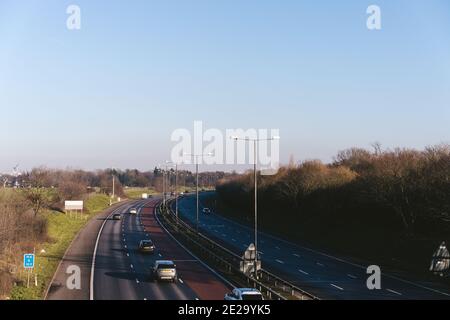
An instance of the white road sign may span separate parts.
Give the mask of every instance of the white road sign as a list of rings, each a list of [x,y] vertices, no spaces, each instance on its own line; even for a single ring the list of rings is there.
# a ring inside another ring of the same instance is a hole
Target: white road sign
[[[82,211],[83,209],[84,202],[82,201],[65,201],[65,211],[79,210]]]

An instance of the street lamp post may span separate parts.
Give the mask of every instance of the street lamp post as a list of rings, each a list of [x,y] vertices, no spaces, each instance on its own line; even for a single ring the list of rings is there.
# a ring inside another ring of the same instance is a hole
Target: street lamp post
[[[184,155],[193,157],[195,158],[196,170],[196,230],[198,233],[199,225],[199,172],[198,174],[199,168],[199,157],[211,156],[214,154],[210,153],[206,153],[208,154],[184,154]]]
[[[175,164],[175,210],[177,225],[178,223],[178,164]]]
[[[166,199],[165,182],[165,171],[162,167],[161,171],[162,169],[162,183],[163,199],[163,206],[165,209],[166,203]]]
[[[166,191],[167,187],[166,176],[166,170],[164,169],[164,165],[159,164],[157,167],[161,172],[162,174],[162,189],[163,205],[164,209],[166,206]]]
[[[170,161],[166,161],[165,164],[165,171],[163,168],[163,198],[164,208],[166,205],[166,194],[169,189],[170,192],[170,172],[168,171],[168,167],[170,164],[175,165],[175,198],[176,210],[175,208],[177,222],[178,224],[178,199],[177,197],[178,193],[177,188],[178,190],[178,164],[174,163]],[[164,172],[166,172],[167,178],[167,182],[165,177],[164,176]]]
[[[253,142],[254,146],[254,186],[254,244],[255,248],[254,269],[254,274],[255,278],[258,278],[257,268],[258,260],[258,200],[257,171],[257,165],[258,161],[257,154],[258,156],[257,150],[258,142],[267,141],[278,140],[280,137],[276,136],[266,139],[262,139],[242,138],[234,136],[230,138],[236,141],[240,140],[243,141]]]
[[[115,180],[114,169],[113,167],[112,174],[112,198],[110,198],[110,205],[111,207],[113,200],[114,202],[115,192]]]

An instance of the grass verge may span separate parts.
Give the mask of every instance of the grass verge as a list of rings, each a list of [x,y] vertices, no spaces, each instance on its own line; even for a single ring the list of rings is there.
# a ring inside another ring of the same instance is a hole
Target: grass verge
[[[147,193],[149,195],[154,195],[158,193],[153,189],[149,188],[137,188],[133,187],[131,188],[126,188],[125,187],[124,192],[127,198],[132,199],[140,199],[143,193]]]
[[[17,276],[21,282],[20,284],[14,287],[11,293],[10,299],[19,300],[38,300],[44,298],[47,287],[52,279],[57,268],[67,249],[76,235],[85,225],[91,218],[108,207],[110,198],[106,195],[100,194],[92,194],[86,201],[85,206],[88,213],[82,218],[54,211],[47,211],[44,214],[48,222],[48,231],[49,241],[36,246],[36,261],[34,273],[30,276],[30,285],[27,289],[27,273],[20,265]]]

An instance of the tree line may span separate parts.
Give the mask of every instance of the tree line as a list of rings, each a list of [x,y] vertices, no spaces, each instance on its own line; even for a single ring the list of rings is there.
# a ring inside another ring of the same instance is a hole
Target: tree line
[[[259,176],[259,201],[260,223],[262,227],[289,238],[301,241],[312,241],[317,244],[335,248],[347,253],[354,253],[370,256],[382,256],[388,259],[401,257],[407,261],[419,260],[426,265],[430,254],[442,240],[449,240],[450,234],[450,145],[443,144],[420,150],[405,149],[383,150],[376,144],[373,150],[353,148],[339,152],[332,163],[325,164],[317,160],[312,160],[283,167],[274,176]],[[254,190],[252,172],[241,176],[224,179],[219,182],[216,188],[220,203],[224,212],[244,221],[253,221],[253,196]]]

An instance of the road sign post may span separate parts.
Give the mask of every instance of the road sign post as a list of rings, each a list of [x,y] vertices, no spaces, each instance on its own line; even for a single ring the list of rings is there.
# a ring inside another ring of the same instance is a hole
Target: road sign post
[[[29,287],[31,270],[34,269],[35,263],[35,254],[24,254],[23,265],[24,267],[27,271],[27,288]]]
[[[81,219],[83,215],[84,205],[84,201],[80,200],[76,201],[65,201],[65,203],[64,208],[66,213],[69,212],[69,215],[72,216],[72,212],[75,211],[75,217],[79,216],[77,214],[79,211],[80,215],[80,219]]]
[[[261,268],[261,262],[257,256],[256,253],[256,248],[254,244],[253,243],[249,245],[249,246],[242,257],[243,259],[240,264],[240,268],[243,273],[249,276],[253,274],[257,280],[258,277],[258,273]]]
[[[450,254],[445,242],[442,242],[436,251],[434,252],[430,268],[430,271],[437,275],[444,276],[444,275],[448,275],[450,271]]]

